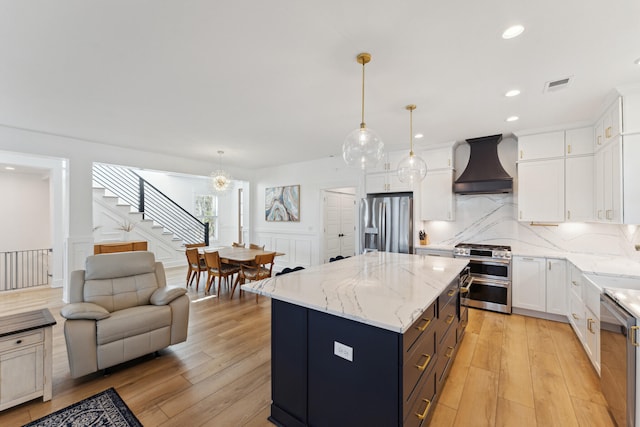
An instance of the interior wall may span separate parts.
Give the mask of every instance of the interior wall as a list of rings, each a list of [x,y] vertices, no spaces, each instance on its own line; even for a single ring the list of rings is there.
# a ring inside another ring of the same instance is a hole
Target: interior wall
[[[0,193],[3,197],[4,205],[0,212],[0,233],[2,237],[0,241],[0,252],[11,251],[17,251],[52,248],[50,197],[50,182],[47,170],[40,174],[0,171]]]
[[[285,254],[276,258],[276,264],[281,267],[302,265],[307,266],[321,263],[321,246],[323,221],[322,212],[321,189],[353,187],[360,189],[364,189],[364,176],[363,171],[347,167],[341,158],[335,157],[309,162],[304,162],[257,170],[252,184],[251,211],[252,224],[251,241]],[[270,187],[287,186],[290,185],[300,185],[300,222],[270,222],[265,219],[265,190]]]

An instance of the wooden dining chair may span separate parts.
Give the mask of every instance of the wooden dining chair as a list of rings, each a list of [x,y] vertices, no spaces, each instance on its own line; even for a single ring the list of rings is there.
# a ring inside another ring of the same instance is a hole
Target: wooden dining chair
[[[236,286],[237,288],[238,283],[244,284],[245,280],[256,281],[271,277],[272,273],[275,255],[275,252],[268,252],[268,253],[256,255],[254,261],[254,265],[241,265],[240,270],[231,290],[230,297],[232,299]],[[258,296],[256,293],[256,303],[258,300]],[[240,289],[240,294],[243,292]]]
[[[259,245],[251,243],[250,244],[249,249],[257,249],[264,250],[265,246],[266,245]]]
[[[194,278],[196,279],[196,292],[198,289],[200,278],[200,272],[207,271],[207,267],[204,261],[200,256],[197,248],[189,248],[185,250],[188,263],[187,282],[186,287],[191,286]]]
[[[208,293],[215,280],[218,276],[218,284],[217,295],[220,296],[220,287],[222,279],[224,278],[227,288],[229,288],[228,278],[241,270],[240,266],[230,264],[222,263],[218,251],[213,252],[205,252],[204,256],[208,274],[205,293]]]
[[[233,242],[232,245],[232,247],[243,248],[245,248],[245,243],[241,243]]]

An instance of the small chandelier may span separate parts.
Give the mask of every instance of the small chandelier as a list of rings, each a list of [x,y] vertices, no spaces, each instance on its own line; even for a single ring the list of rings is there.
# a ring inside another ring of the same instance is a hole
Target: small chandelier
[[[416,105],[411,104],[404,108],[410,111],[410,149],[409,156],[404,158],[398,165],[398,177],[401,182],[413,185],[414,183],[422,181],[425,177],[427,172],[427,166],[424,160],[420,157],[415,155],[413,151],[413,137],[412,116],[413,110],[417,109]]]
[[[369,166],[374,166],[382,159],[384,144],[378,135],[372,130],[366,127],[364,119],[364,98],[365,64],[371,61],[371,55],[368,53],[360,53],[357,57],[357,62],[362,64],[362,120],[359,128],[351,132],[346,138],[343,144],[343,159],[349,166],[364,169]]]
[[[219,168],[211,173],[212,185],[214,192],[219,193],[219,194],[224,193],[231,188],[232,177],[226,172],[222,168],[222,156],[225,152],[219,149],[218,153],[219,157]]]

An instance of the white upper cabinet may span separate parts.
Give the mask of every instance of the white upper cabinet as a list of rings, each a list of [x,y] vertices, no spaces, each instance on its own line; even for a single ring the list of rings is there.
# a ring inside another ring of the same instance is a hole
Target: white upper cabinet
[[[454,169],[443,169],[441,170],[428,170],[426,177],[422,183],[421,202],[421,219],[426,221],[431,220],[454,221],[454,195],[452,191]]]
[[[545,159],[563,157],[565,150],[565,131],[558,131],[539,134],[522,136],[518,138],[518,161]]]
[[[595,168],[593,155],[585,156],[567,157],[565,161],[565,189],[566,221],[582,222],[591,221],[594,219],[594,172]]]
[[[394,151],[385,153],[381,162],[376,167],[367,169],[367,173],[365,179],[365,185],[366,193],[372,194],[377,193],[404,192],[413,190],[410,185],[400,182],[397,173],[397,169],[398,165],[403,159],[409,155],[409,151]]]
[[[427,164],[427,174],[424,180],[421,184],[421,205],[420,218],[425,221],[434,220],[451,221],[455,220],[455,196],[453,192],[453,181],[454,177],[453,160],[453,142],[448,146],[421,151],[419,154]]]
[[[564,158],[544,160],[518,163],[518,220],[523,221],[558,222],[564,221],[565,200],[564,185],[565,178],[564,163]]]
[[[593,141],[594,131],[592,127],[586,127],[584,128],[567,130],[565,133],[565,152],[567,157],[593,154],[594,150],[594,145]]]

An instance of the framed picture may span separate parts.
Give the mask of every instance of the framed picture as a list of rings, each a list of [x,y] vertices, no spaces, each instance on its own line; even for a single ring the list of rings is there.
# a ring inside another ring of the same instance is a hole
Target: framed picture
[[[265,193],[265,217],[266,221],[295,222],[300,222],[300,185],[266,188]]]

